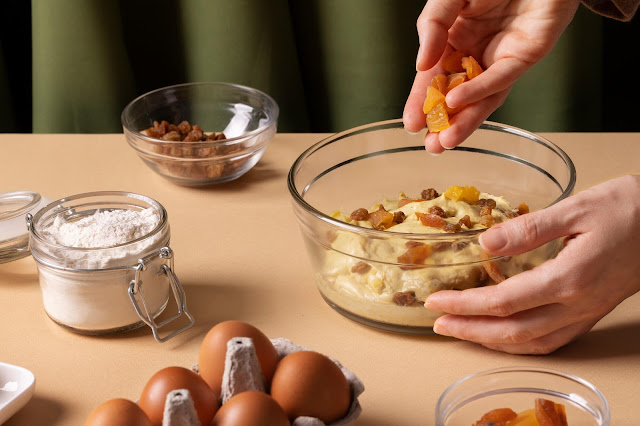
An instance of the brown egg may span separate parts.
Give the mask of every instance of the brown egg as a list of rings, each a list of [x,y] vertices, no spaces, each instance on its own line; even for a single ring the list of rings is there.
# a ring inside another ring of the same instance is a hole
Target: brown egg
[[[247,337],[252,339],[263,374],[269,384],[279,358],[277,352],[270,340],[259,330],[250,324],[239,321],[225,321],[214,326],[207,334],[202,343],[198,360],[198,366],[201,377],[208,383],[210,387],[220,394],[228,341],[235,337]]]
[[[289,426],[290,424],[287,416],[283,410],[273,398],[265,393],[256,391],[247,391],[238,394],[229,399],[219,410],[213,421],[212,426]]]
[[[84,426],[152,426],[152,423],[142,409],[135,403],[129,400],[120,398],[116,398],[104,402],[97,407],[89,416],[85,421]]]
[[[161,426],[166,397],[171,391],[179,389],[188,389],[192,398],[199,420],[202,425],[209,425],[217,410],[218,406],[218,399],[219,395],[210,388],[203,379],[194,372],[188,369],[181,367],[167,367],[154,374],[145,385],[140,396],[139,404],[151,421],[154,426]]]
[[[291,421],[300,416],[315,417],[327,423],[343,418],[348,411],[351,401],[351,395],[349,383],[339,367],[327,357],[319,353],[311,351],[299,351],[284,357],[279,363],[274,374],[271,385],[271,395],[285,411]]]

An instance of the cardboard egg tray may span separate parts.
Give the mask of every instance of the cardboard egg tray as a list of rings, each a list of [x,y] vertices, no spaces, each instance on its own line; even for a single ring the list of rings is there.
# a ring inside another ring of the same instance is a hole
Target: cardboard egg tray
[[[227,348],[220,400],[223,404],[233,396],[244,391],[265,391],[265,382],[251,338],[232,338],[227,344]],[[193,403],[188,390],[180,389],[169,393],[166,400],[163,418],[163,426],[200,426]],[[311,417],[298,417],[293,421],[292,426],[340,426],[349,424],[355,421],[362,411],[358,397],[364,390],[364,385],[356,375],[347,369],[336,359],[329,357],[341,370],[349,383],[351,391],[351,405],[345,417],[327,425],[319,419]],[[293,343],[285,338],[271,339],[280,359],[294,352],[312,350]],[[193,370],[198,372],[198,368],[194,365]]]

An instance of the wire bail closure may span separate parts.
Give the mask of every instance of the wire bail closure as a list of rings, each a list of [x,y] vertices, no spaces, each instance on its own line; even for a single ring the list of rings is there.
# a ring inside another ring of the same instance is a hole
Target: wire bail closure
[[[159,342],[164,342],[178,334],[188,329],[194,325],[194,319],[187,309],[185,293],[177,277],[174,272],[173,252],[170,247],[166,246],[161,248],[156,252],[148,255],[138,260],[138,264],[135,267],[135,278],[130,282],[128,293],[132,303],[138,315],[152,330],[154,338]],[[153,319],[153,314],[149,309],[143,291],[143,283],[140,277],[141,273],[147,270],[147,264],[157,258],[169,261],[169,265],[163,264],[158,274],[163,273],[167,275],[177,306],[178,312],[172,316],[158,323]],[[172,332],[166,336],[160,337],[158,330],[184,314],[189,320],[188,324]],[[134,295],[139,295],[144,311],[140,307]]]

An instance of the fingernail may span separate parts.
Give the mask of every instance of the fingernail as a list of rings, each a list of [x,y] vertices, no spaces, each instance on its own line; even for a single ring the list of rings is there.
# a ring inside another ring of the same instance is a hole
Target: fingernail
[[[436,156],[436,157],[441,155],[441,152],[432,152],[428,150],[426,151],[432,156]]]
[[[507,244],[508,240],[506,231],[503,228],[497,227],[496,228],[492,228],[484,232],[479,238],[480,243],[483,248],[488,251],[496,251],[501,249]]]
[[[416,71],[419,71],[418,66],[419,63],[421,58],[422,51],[423,49],[422,44],[420,44],[416,59]]]
[[[442,326],[439,322],[435,322],[437,323],[434,323],[433,330],[435,334],[446,336],[450,336],[449,330],[443,325]]]
[[[407,133],[411,135],[415,135],[419,134],[421,130],[420,130],[416,132],[411,131],[406,128],[407,127],[403,125],[404,129]]]

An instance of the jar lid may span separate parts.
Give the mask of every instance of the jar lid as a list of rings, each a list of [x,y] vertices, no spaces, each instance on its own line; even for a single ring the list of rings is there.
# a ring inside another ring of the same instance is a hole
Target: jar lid
[[[51,201],[36,192],[28,191],[12,191],[14,192],[0,193],[0,263],[5,263],[25,257],[30,254],[28,246],[28,230],[26,224],[26,215],[29,213],[34,214]]]

